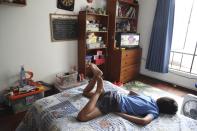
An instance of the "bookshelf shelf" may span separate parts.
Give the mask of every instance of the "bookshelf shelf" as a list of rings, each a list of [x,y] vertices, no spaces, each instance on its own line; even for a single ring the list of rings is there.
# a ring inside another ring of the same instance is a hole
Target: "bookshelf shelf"
[[[129,17],[117,16],[116,19],[131,19],[133,18]]]
[[[108,33],[108,31],[88,31],[85,33]]]
[[[132,31],[115,31],[115,33],[125,33],[130,32]]]
[[[104,48],[97,48],[87,49],[87,51],[98,50],[103,50],[108,48],[106,47],[102,47]]]

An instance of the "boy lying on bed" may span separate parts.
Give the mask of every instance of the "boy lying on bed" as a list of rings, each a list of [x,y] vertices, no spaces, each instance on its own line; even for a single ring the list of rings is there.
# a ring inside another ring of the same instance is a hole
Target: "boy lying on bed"
[[[164,97],[157,99],[157,101],[153,100],[151,97],[139,95],[136,94],[131,92],[130,93],[129,95],[119,94],[116,92],[108,91],[110,92],[104,92],[103,85],[103,80],[101,77],[103,73],[102,72],[96,65],[92,64],[89,65],[94,75],[93,79],[92,79],[84,90],[83,95],[89,98],[90,98],[88,103],[85,106],[79,113],[77,117],[78,121],[86,121],[90,120],[107,113],[113,112],[122,117],[128,120],[137,124],[144,125],[145,125],[151,122],[151,121],[159,116],[159,113],[172,114],[176,114],[178,108],[177,105],[176,101],[170,98],[166,97]],[[97,88],[95,92],[91,92],[91,91],[94,87],[96,83],[97,81]]]

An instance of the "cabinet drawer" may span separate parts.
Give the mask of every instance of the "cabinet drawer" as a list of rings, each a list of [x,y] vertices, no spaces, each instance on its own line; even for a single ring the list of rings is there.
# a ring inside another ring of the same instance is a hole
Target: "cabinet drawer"
[[[122,59],[136,58],[140,58],[141,56],[141,49],[130,49],[132,50],[127,50],[122,52]]]
[[[139,58],[130,58],[128,59],[122,59],[121,64],[121,69],[128,66],[136,64],[139,64],[141,59]]]
[[[139,73],[139,71],[133,71],[133,72],[127,75],[122,76],[120,77],[120,81],[124,83],[128,82],[136,77],[137,77],[137,76]]]
[[[124,68],[121,69],[120,80],[121,81],[125,83],[126,82],[127,82],[135,77],[139,74],[139,70],[140,66],[139,64],[137,64]]]

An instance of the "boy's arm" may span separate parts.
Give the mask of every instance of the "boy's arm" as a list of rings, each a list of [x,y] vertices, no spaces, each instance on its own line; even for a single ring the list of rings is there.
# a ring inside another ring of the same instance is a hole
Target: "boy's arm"
[[[125,119],[129,120],[131,122],[142,125],[146,125],[150,123],[153,119],[153,115],[151,114],[149,114],[142,118],[131,115],[130,115],[123,113],[115,113],[117,114]]]

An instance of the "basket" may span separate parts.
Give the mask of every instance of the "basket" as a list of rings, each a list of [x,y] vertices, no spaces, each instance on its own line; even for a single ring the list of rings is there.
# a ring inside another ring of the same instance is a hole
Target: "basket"
[[[77,71],[72,71],[74,72],[63,73],[59,73],[56,75],[56,79],[57,83],[63,86],[68,86],[72,84],[77,82],[77,73],[78,75]]]

